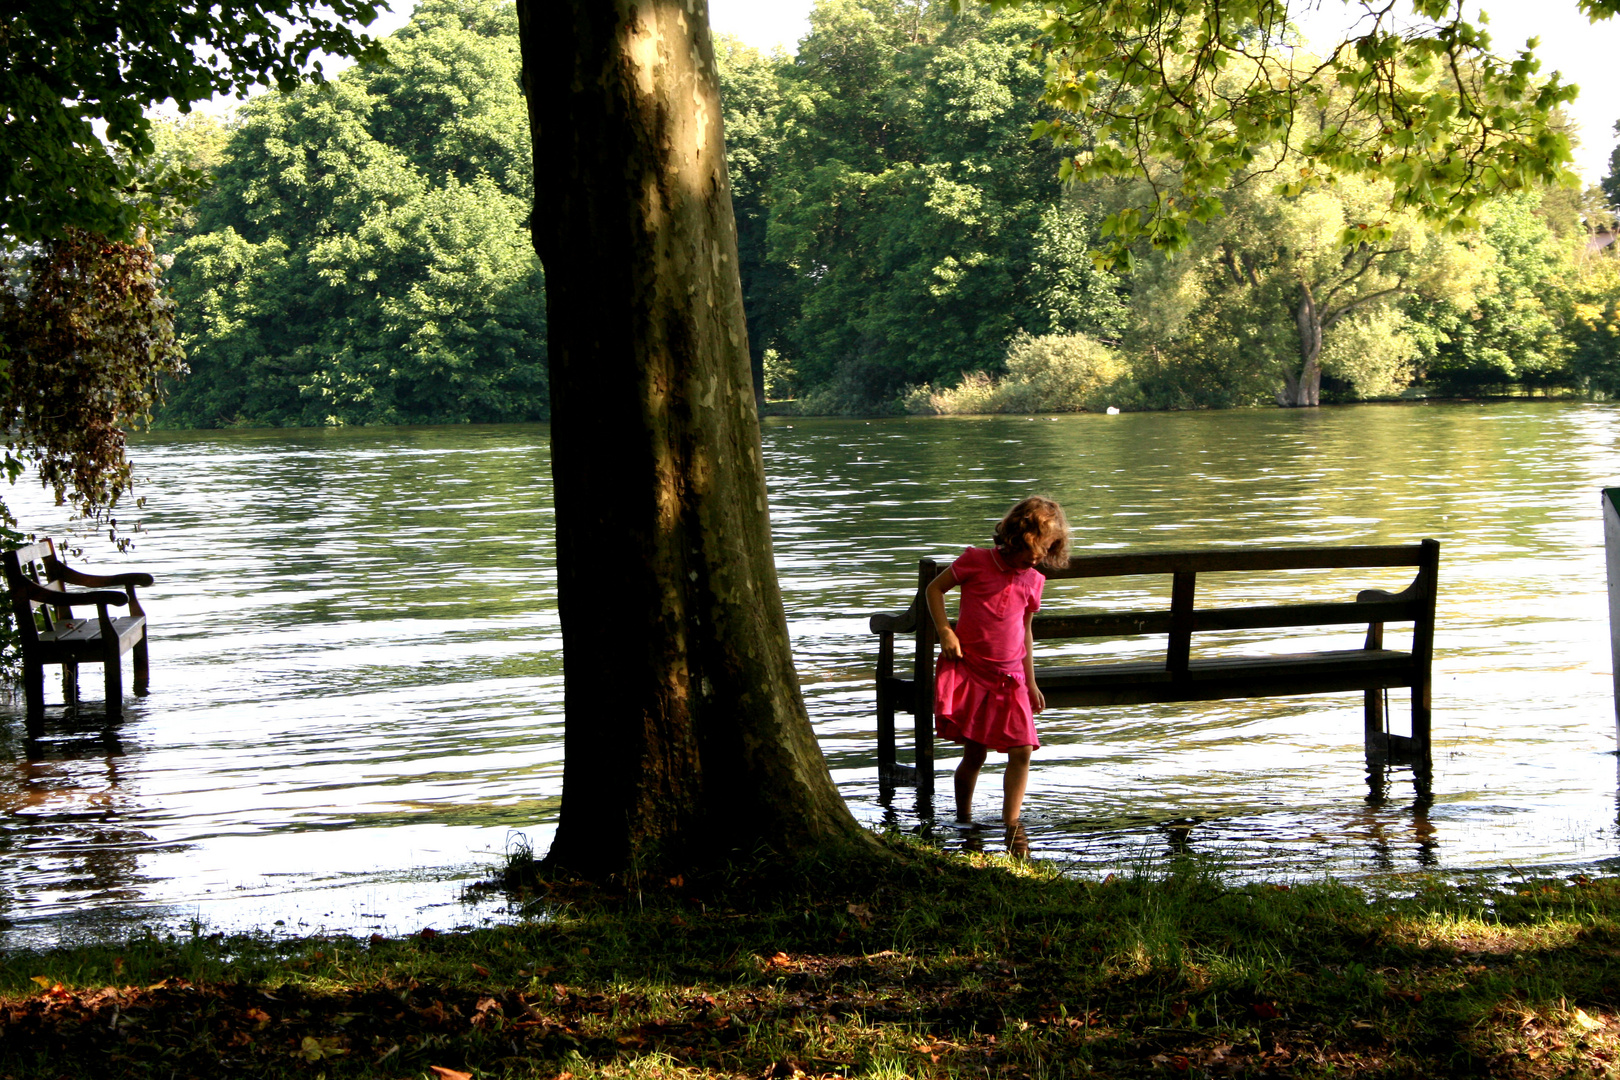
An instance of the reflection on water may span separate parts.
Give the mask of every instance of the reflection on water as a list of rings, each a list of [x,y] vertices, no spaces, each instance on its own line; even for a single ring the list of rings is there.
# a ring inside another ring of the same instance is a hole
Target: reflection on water
[[[1025,812],[1032,852],[1099,869],[1174,851],[1216,852],[1237,872],[1313,876],[1605,863],[1620,854],[1598,489],[1609,482],[1620,412],[1599,405],[1519,404],[1074,417],[770,422],[766,429],[776,551],[804,692],[835,777],[859,816],[875,825],[924,828],[914,793],[882,799],[874,768],[869,612],[903,606],[920,556],[945,557],[978,542],[1014,499],[1040,489],[1066,504],[1081,551],[1228,544],[1443,542],[1431,789],[1419,790],[1408,768],[1367,768],[1361,753],[1361,695],[1047,712]],[[475,922],[496,912],[460,903],[460,893],[521,830],[538,850],[548,844],[560,789],[561,669],[552,577],[549,459],[543,426],[173,434],[139,441],[148,530],[127,558],[92,544],[84,561],[150,569],[154,689],[114,732],[53,717],[43,745],[26,747],[19,704],[0,715],[0,900],[13,942],[42,941],[150,920],[367,932]],[[1349,597],[1359,587],[1402,583],[1352,574],[1200,580],[1201,602]],[[1163,605],[1168,583],[1121,579],[1052,584],[1048,605]],[[1160,647],[1152,641],[1053,643],[1052,655],[1098,657]],[[17,487],[8,498],[30,528],[50,527],[55,513],[36,491]],[[1329,646],[1352,628],[1293,640],[1289,648]],[[1276,647],[1256,635],[1232,634],[1230,644]],[[1405,702],[1391,695],[1395,730],[1404,730]]]

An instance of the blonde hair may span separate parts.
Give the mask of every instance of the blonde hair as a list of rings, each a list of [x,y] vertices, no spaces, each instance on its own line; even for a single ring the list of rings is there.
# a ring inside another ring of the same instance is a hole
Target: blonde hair
[[[1053,569],[1066,567],[1069,554],[1069,527],[1064,512],[1058,503],[1046,497],[1037,495],[1026,498],[1012,507],[995,529],[994,536],[996,547],[1003,552],[1012,552],[1022,545],[1034,548],[1029,538],[1047,539],[1052,542],[1038,564]]]

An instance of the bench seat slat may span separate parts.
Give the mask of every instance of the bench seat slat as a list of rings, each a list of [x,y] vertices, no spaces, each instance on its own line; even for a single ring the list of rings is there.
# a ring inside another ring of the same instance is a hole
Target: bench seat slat
[[[1220,700],[1229,698],[1334,692],[1411,686],[1419,673],[1411,653],[1402,651],[1356,649],[1274,656],[1225,656],[1193,658],[1185,674],[1171,673],[1161,659],[1038,669],[1036,679],[1050,707]],[[893,679],[898,707],[909,710],[914,680]]]
[[[60,653],[70,655],[82,655],[99,658],[103,652],[101,629],[96,619],[71,620],[55,630],[39,632],[39,643],[42,653]],[[146,621],[143,615],[111,618],[114,632],[118,638],[121,652],[138,640]]]

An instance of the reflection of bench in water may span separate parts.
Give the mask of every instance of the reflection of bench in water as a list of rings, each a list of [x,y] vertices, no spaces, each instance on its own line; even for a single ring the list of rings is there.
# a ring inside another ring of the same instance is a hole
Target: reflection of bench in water
[[[1439,544],[1431,539],[1412,545],[1209,550],[1074,557],[1063,570],[1043,570],[1049,578],[1097,578],[1134,575],[1171,575],[1170,610],[1053,615],[1046,606],[1033,620],[1033,636],[1038,640],[1167,634],[1168,644],[1163,659],[1057,667],[1041,663],[1035,675],[1049,707],[1185,702],[1361,690],[1365,695],[1365,747],[1369,757],[1403,758],[1426,770],[1429,762],[1430,686]],[[879,771],[883,779],[933,791],[933,687],[936,636],[922,591],[949,563],[920,562],[917,592],[905,613],[872,615],[869,629],[880,636],[877,681]],[[1399,594],[1367,588],[1352,602],[1197,608],[1193,602],[1198,574],[1416,566],[1416,578]],[[1364,623],[1368,628],[1363,647],[1280,655],[1193,655],[1192,635],[1212,631],[1249,630]],[[1411,736],[1386,734],[1382,690],[1404,687],[1412,689]],[[895,710],[912,711],[916,721],[915,768],[896,763]],[[914,632],[917,648],[913,679],[894,675],[894,636]],[[1413,627],[1411,650],[1384,649],[1383,623],[1410,622]]]
[[[79,663],[103,664],[107,719],[116,720],[122,716],[121,655],[133,651],[134,692],[145,695],[149,679],[145,615],[136,596],[136,586],[151,586],[152,576],[139,572],[96,576],[75,570],[56,558],[52,541],[47,541],[2,553],[12,612],[21,637],[28,730],[31,737],[41,734],[44,716],[43,667],[49,663],[63,667],[63,695],[69,707],[77,704]],[[96,618],[72,618],[72,607],[96,607]],[[110,617],[108,606],[129,607],[129,616]],[[94,591],[68,591],[66,585],[83,586]]]

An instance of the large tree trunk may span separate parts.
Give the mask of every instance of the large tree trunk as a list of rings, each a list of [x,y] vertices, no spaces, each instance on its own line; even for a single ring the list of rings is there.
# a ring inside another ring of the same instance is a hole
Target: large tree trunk
[[[1301,281],[1301,300],[1296,310],[1296,324],[1300,340],[1301,366],[1297,374],[1291,371],[1284,372],[1284,387],[1277,395],[1278,404],[1285,407],[1314,407],[1319,405],[1321,372],[1320,362],[1324,333],[1324,322],[1309,283]]]
[[[598,878],[632,869],[666,873],[764,849],[783,855],[872,842],[849,813],[832,783],[799,694],[773,560],[706,0],[517,0],[535,155],[534,239],[547,274],[559,610],[563,635],[566,713],[563,797],[551,864]]]

